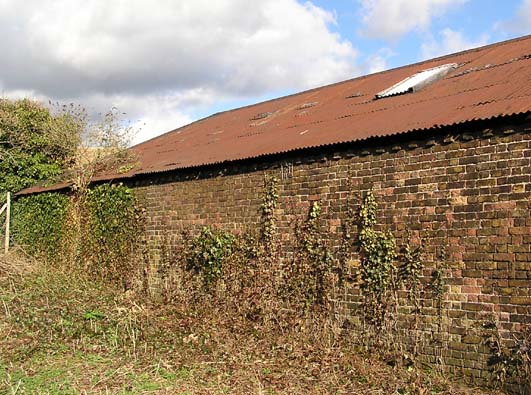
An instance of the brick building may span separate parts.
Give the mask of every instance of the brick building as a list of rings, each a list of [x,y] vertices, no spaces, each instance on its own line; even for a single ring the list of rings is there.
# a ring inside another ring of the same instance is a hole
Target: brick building
[[[185,229],[213,225],[236,232],[242,232],[258,224],[265,173],[279,178],[279,229],[286,246],[293,237],[293,223],[306,213],[311,201],[320,201],[329,236],[333,240],[355,198],[372,188],[380,206],[378,223],[395,233],[399,245],[405,242],[408,232],[425,242],[424,262],[428,268],[443,260],[448,287],[445,299],[447,352],[445,362],[452,370],[476,377],[484,377],[488,350],[473,330],[494,317],[506,338],[519,333],[526,324],[531,324],[531,137],[530,130],[531,92],[531,36],[519,38],[325,86],[289,96],[213,115],[133,147],[140,163],[127,173],[101,175],[95,181],[125,182],[134,187],[147,210],[149,238],[155,240],[166,230],[176,234]],[[435,304],[426,303],[426,328],[434,327]],[[425,360],[435,362],[437,357],[434,344],[424,348]],[[67,187],[63,185],[49,188],[33,188],[22,192],[30,193]]]

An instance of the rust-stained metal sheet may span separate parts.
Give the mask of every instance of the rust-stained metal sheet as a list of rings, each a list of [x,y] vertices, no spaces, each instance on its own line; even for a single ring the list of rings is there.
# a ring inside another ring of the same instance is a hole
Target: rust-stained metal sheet
[[[122,174],[102,174],[94,180],[119,179],[139,175],[245,159],[344,142],[354,142],[374,137],[405,133],[461,123],[529,112],[531,107],[531,35],[521,38],[499,43],[318,88],[297,94],[213,115],[130,148],[138,156],[139,164],[129,172]],[[450,71],[447,75],[416,92],[376,99],[375,95],[417,72],[450,63],[457,63],[458,67]],[[25,190],[21,194],[43,191],[39,187]]]

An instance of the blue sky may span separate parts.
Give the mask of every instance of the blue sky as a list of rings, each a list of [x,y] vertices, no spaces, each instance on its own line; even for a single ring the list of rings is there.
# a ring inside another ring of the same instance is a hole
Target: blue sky
[[[387,58],[387,66],[391,68],[418,61],[422,59],[421,45],[430,39],[440,43],[444,38],[441,34],[445,29],[449,29],[462,35],[465,41],[473,43],[488,43],[497,42],[525,34],[525,29],[517,29],[513,31],[503,27],[502,24],[515,18],[518,8],[524,3],[519,0],[479,0],[467,1],[462,3],[458,2],[453,6],[449,6],[445,12],[433,17],[426,29],[410,29],[403,35],[392,39],[367,37],[364,33],[362,10],[358,2],[353,0],[341,1],[322,1],[318,0],[313,3],[323,8],[334,10],[337,20],[337,24],[330,27],[343,37],[356,44],[356,46],[364,56],[369,56],[383,49],[389,49],[392,55]],[[531,25],[526,31],[531,32]],[[399,19],[393,23],[400,24]]]
[[[182,0],[178,1],[150,0],[25,0],[0,0],[0,36],[9,38],[0,41],[0,90],[3,96],[11,98],[30,97],[45,103],[49,100],[83,105],[94,115],[115,107],[125,113],[124,119],[139,131],[134,142],[139,142],[216,112],[395,67],[531,33],[531,0],[267,0]]]
[[[364,13],[363,7],[358,0],[314,0],[310,3],[334,14],[334,22],[329,24],[329,29],[354,46],[364,67],[361,74],[367,74],[373,71],[379,71],[414,63],[425,59],[513,38],[531,33],[531,1],[513,0],[481,0],[457,1],[440,13],[435,13],[427,26],[406,29],[403,34],[392,37],[376,37],[367,34],[363,21]],[[220,103],[197,114],[198,119],[210,113],[241,106],[296,92],[296,88],[273,91],[254,97]],[[392,23],[400,25],[400,20],[391,19]],[[389,4],[394,0],[386,0],[378,3]],[[414,0],[405,0],[414,4]],[[375,60],[380,63],[375,65]]]

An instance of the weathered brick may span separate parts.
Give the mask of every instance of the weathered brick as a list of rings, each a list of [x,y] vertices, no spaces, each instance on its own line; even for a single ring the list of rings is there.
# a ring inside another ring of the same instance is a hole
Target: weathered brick
[[[181,232],[190,228],[195,233],[205,225],[212,225],[236,232],[255,231],[259,229],[264,177],[267,173],[279,179],[278,231],[283,244],[281,250],[287,256],[295,251],[294,226],[307,215],[311,201],[321,201],[323,236],[333,252],[337,252],[343,223],[348,212],[356,212],[360,199],[371,186],[379,203],[378,226],[381,231],[386,227],[396,235],[399,248],[404,246],[410,232],[424,241],[421,313],[418,318],[416,333],[426,341],[419,351],[425,360],[434,362],[448,338],[446,363],[473,377],[479,377],[486,366],[485,350],[470,328],[480,326],[487,318],[487,314],[497,314],[508,337],[529,320],[531,268],[531,205],[528,197],[531,192],[531,138],[528,132],[506,136],[494,129],[492,138],[481,137],[481,131],[469,131],[473,138],[468,140],[458,136],[441,145],[442,137],[433,144],[420,140],[414,141],[415,147],[404,142],[400,151],[392,150],[395,143],[375,149],[367,149],[368,154],[360,157],[363,143],[344,150],[323,148],[322,154],[291,153],[279,160],[273,159],[246,165],[240,163],[150,176],[132,181],[147,212],[147,238],[161,241],[163,234],[169,230],[175,234],[173,244],[178,245]],[[446,322],[442,324],[438,302],[431,287],[434,267],[442,268],[448,289],[443,298]],[[356,313],[364,299],[358,285],[353,285],[342,302],[352,308],[353,322],[361,322]],[[412,306],[404,301],[400,306],[398,327],[406,333],[411,330]],[[293,172],[287,177],[282,177],[280,164],[293,163]],[[357,233],[356,228],[353,232],[353,243]]]

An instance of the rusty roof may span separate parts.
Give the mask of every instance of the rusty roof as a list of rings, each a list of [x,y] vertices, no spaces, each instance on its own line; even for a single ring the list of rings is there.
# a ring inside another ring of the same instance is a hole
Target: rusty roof
[[[161,172],[245,159],[332,144],[364,140],[372,137],[385,136],[435,128],[461,123],[530,112],[531,106],[531,35],[365,76],[248,106],[215,114],[130,148],[139,159],[138,165],[127,173],[99,175],[96,180],[129,178],[136,175]],[[459,65],[442,78],[415,92],[380,98],[376,95],[413,74],[449,63]],[[48,188],[32,188],[22,191],[23,194],[59,188],[53,186]]]

